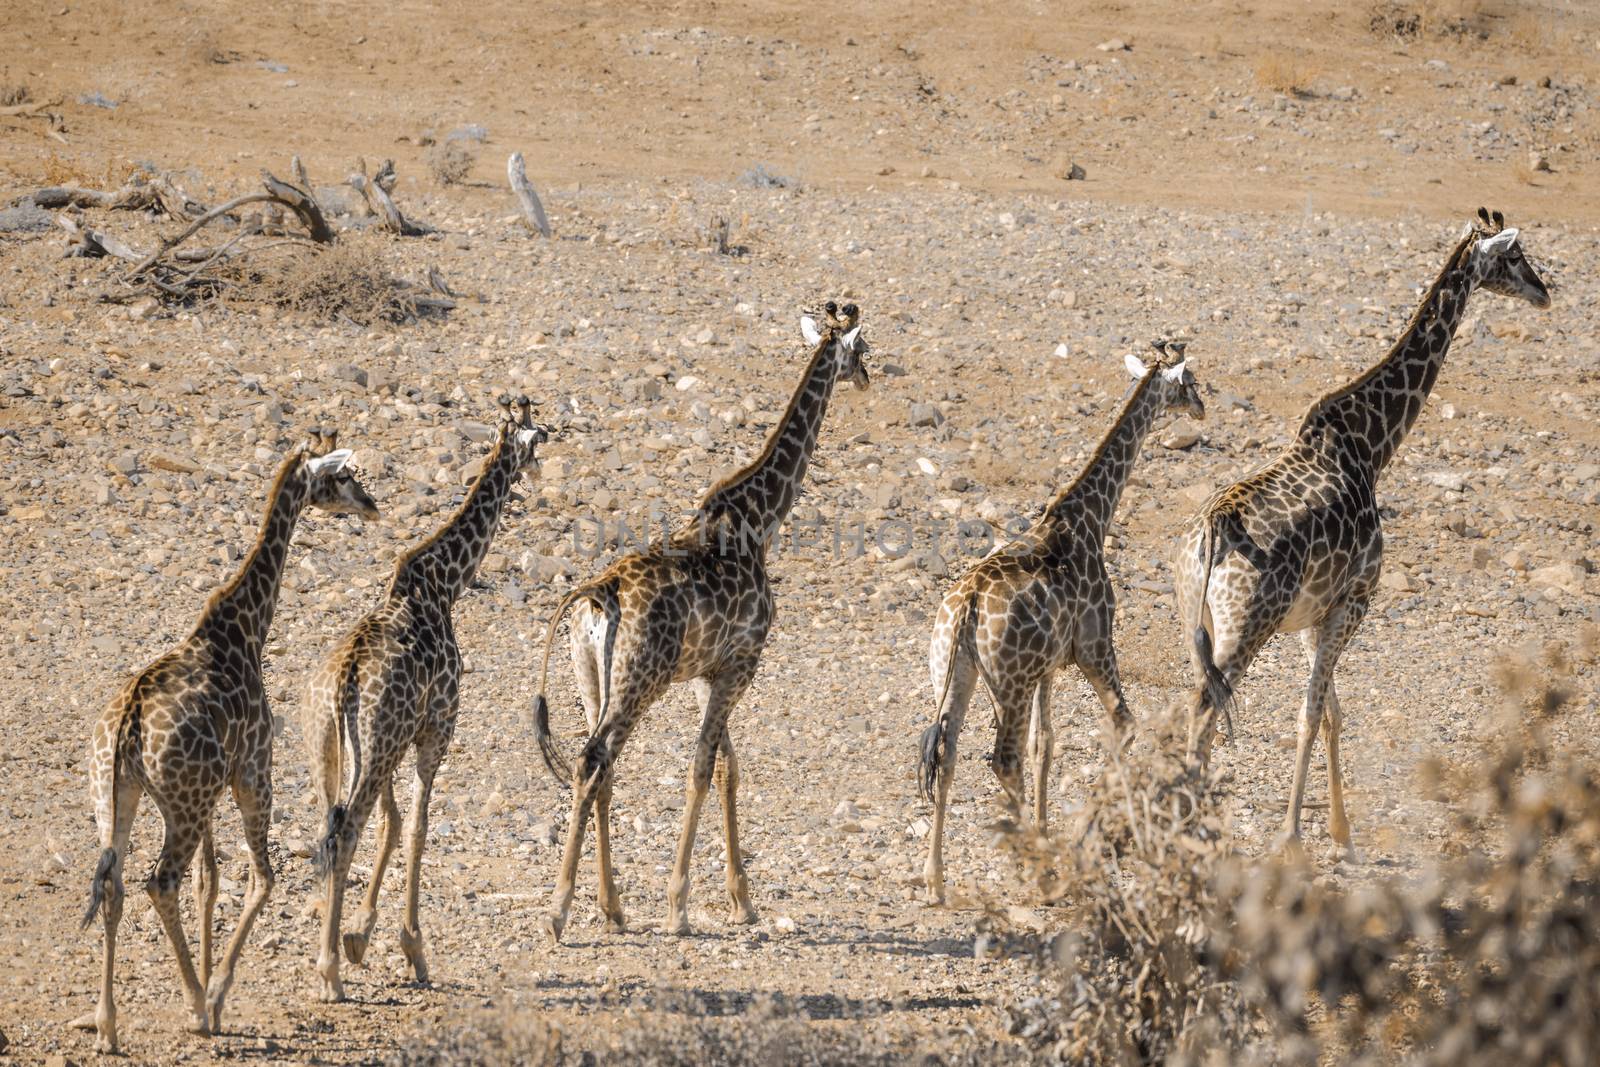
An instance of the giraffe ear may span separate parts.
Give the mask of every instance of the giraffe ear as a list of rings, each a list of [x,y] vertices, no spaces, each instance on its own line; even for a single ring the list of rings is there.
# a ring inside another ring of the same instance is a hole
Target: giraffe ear
[[[861,327],[858,326],[845,333],[841,339],[841,345],[847,350],[853,351],[855,349]]]
[[[1493,236],[1480,239],[1479,244],[1480,250],[1485,253],[1498,255],[1508,250],[1517,239],[1519,231],[1514,228],[1508,228]]]
[[[326,470],[331,473],[335,473],[342,469],[349,460],[353,453],[351,449],[338,449],[319,457],[312,458],[307,461],[308,469],[315,474],[319,474]]]
[[[814,346],[821,343],[822,337],[816,321],[811,316],[803,316],[800,321],[800,327],[803,338],[807,344]]]
[[[1181,361],[1171,366],[1162,370],[1163,377],[1170,382],[1177,383],[1181,383],[1186,367],[1186,361]]]
[[[1147,366],[1135,355],[1130,353],[1125,356],[1125,366],[1132,377],[1136,379],[1142,379],[1148,371]]]

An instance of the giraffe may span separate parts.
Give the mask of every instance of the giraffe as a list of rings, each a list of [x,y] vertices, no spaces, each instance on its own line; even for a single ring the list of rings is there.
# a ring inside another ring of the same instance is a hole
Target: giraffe
[[[447,751],[456,723],[461,660],[452,623],[452,606],[473,579],[495,533],[505,503],[519,474],[538,471],[537,446],[548,439],[549,428],[533,424],[529,398],[500,398],[504,414],[495,444],[460,508],[439,530],[398,560],[383,602],[348,631],[310,680],[301,712],[314,788],[321,803],[327,829],[313,859],[325,885],[320,946],[316,967],[322,981],[321,999],[333,1003],[344,999],[338,948],[344,890],[356,843],[375,804],[382,803],[383,828],[369,886],[357,917],[357,929],[343,936],[344,953],[353,964],[362,963],[376,919],[376,905],[385,870],[401,834],[392,777],[408,745],[415,748],[416,766],[407,830],[405,912],[399,941],[417,983],[427,983],[428,971],[418,919],[419,879],[427,829],[427,810],[436,773]]]
[[[672,682],[691,681],[701,710],[701,722],[686,788],[687,801],[669,885],[665,930],[676,935],[688,934],[689,865],[700,811],[715,776],[722,806],[730,921],[743,925],[756,921],[738,840],[736,802],[738,767],[727,726],[731,712],[754,677],[773,618],[774,607],[766,566],[766,548],[797,498],[834,386],[844,378],[866,389],[865,344],[856,305],[827,302],[821,326],[810,315],[801,319],[802,335],[812,351],[797,389],[757,460],[710,488],[700,503],[696,518],[657,548],[620,558],[600,575],[575,587],[555,609],[547,630],[535,716],[540,749],[552,774],[573,784],[573,807],[552,907],[542,922],[557,943],[567,922],[589,809],[594,805],[599,905],[612,932],[625,926],[610,857],[609,820],[615,763],[635,724]],[[570,646],[591,732],[575,768],[561,755],[550,731],[545,685],[555,629],[571,606]]]
[[[1205,409],[1181,342],[1157,341],[1158,359],[1148,367],[1130,352],[1124,362],[1136,382],[1119,415],[1078,478],[1051,499],[1041,517],[1024,533],[968,570],[948,591],[935,618],[928,663],[938,702],[938,719],[922,733],[918,778],[921,791],[935,806],[924,876],[931,903],[943,903],[945,891],[942,845],[947,801],[956,763],[957,738],[978,679],[982,679],[996,707],[996,736],[992,766],[1002,786],[1004,806],[1013,820],[1019,814],[1024,792],[1017,744],[1027,723],[1034,790],[1033,821],[1041,832],[1046,825],[1047,781],[1054,740],[1049,705],[1054,673],[1075,663],[1103,703],[1115,734],[1124,737],[1132,722],[1120,683],[1113,644],[1114,594],[1103,555],[1104,537],[1147,434],[1160,414],[1173,410],[1203,420]]]
[[[1339,748],[1341,711],[1334,683],[1334,667],[1364,617],[1381,569],[1383,541],[1375,484],[1418,416],[1437,377],[1471,294],[1478,288],[1549,308],[1549,292],[1522,250],[1517,230],[1505,228],[1502,214],[1479,210],[1482,227],[1473,226],[1457,243],[1405,329],[1386,357],[1348,384],[1322,397],[1308,410],[1293,442],[1276,458],[1211,497],[1180,539],[1174,564],[1179,617],[1192,636],[1193,688],[1188,701],[1191,751],[1207,759],[1217,716],[1229,719],[1234,689],[1265,642],[1276,632],[1299,632],[1311,672],[1299,718],[1293,782],[1283,825],[1283,842],[1288,851],[1300,851],[1299,821],[1312,747],[1320,725],[1327,745],[1331,856],[1355,859],[1344,803]]]
[[[90,784],[101,847],[84,928],[100,913],[104,924],[103,972],[97,1010],[72,1022],[76,1028],[97,1030],[96,1049],[114,1053],[119,1045],[113,989],[117,935],[125,894],[121,871],[141,795],[149,794],[166,824],[162,850],[145,887],[171,942],[193,1018],[188,1028],[198,1034],[216,1034],[242,947],[274,884],[267,844],[271,813],[272,718],[262,680],[262,657],[291,536],[305,506],[368,518],[377,515],[376,504],[347,467],[351,451],[337,448],[336,433],[316,431],[283,461],[272,486],[256,543],[233,578],[210,596],[193,631],[182,643],[124,682],[98,719],[92,734]],[[211,937],[218,882],[212,826],[213,809],[224,787],[230,787],[240,810],[251,859],[251,883],[239,920],[216,974],[212,973]],[[178,888],[197,846],[202,858],[195,871],[200,937],[198,975],[179,919]]]

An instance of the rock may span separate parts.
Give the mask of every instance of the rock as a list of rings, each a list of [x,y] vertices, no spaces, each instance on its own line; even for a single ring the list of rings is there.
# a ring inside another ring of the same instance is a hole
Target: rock
[[[1530,169],[1536,172],[1548,173],[1552,171],[1547,158],[1543,153],[1536,150],[1530,153],[1529,160]]]
[[[1077,181],[1086,180],[1086,170],[1076,162],[1069,160],[1057,168],[1056,175],[1059,179],[1067,181]]]
[[[1130,50],[1130,47],[1123,39],[1114,37],[1098,44],[1096,47],[1098,51],[1109,53]]]
[[[1467,484],[1464,477],[1460,473],[1445,471],[1427,473],[1424,477],[1427,483],[1441,489],[1451,492],[1463,492]]]
[[[18,233],[41,232],[50,230],[53,225],[53,217],[51,213],[30,202],[25,202],[16,207],[0,211],[0,232]]]
[[[1420,587],[1416,580],[1404,571],[1397,568],[1385,569],[1380,578],[1380,585],[1384,588],[1396,592],[1409,593],[1418,591]]]
[[[946,421],[945,416],[935,404],[924,402],[914,402],[909,406],[908,423],[913,428],[928,427],[937,427]]]
[[[797,930],[797,924],[794,919],[788,916],[779,916],[773,922],[773,927],[775,931],[788,934],[794,934]]]
[[[331,370],[331,374],[335,379],[352,382],[365,389],[368,385],[368,375],[365,369],[353,363],[342,363],[334,366]]]
[[[122,475],[132,475],[138,468],[138,457],[136,453],[129,452],[120,454],[111,460],[110,465],[111,469]]]
[[[1161,439],[1162,446],[1172,450],[1186,450],[1197,444],[1201,437],[1200,431],[1192,425],[1181,425],[1168,430]]]
[[[1529,582],[1537,588],[1555,588],[1576,595],[1584,594],[1585,569],[1578,565],[1570,563],[1563,563],[1532,569],[1528,575]]]
[[[1586,484],[1600,478],[1600,464],[1586,463],[1575,466],[1572,471],[1572,476],[1577,482]]]
[[[696,377],[692,375],[685,375],[678,378],[675,384],[675,388],[681,392],[687,392],[694,389],[700,384],[700,380]]]
[[[1058,358],[1066,358],[1070,356],[1070,347],[1064,342],[1057,344],[1053,354]]]

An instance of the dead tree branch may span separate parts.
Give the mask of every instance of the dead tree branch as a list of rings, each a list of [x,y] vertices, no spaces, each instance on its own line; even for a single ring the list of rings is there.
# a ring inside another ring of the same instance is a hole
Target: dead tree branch
[[[520,152],[513,152],[508,159],[507,171],[509,183],[520,204],[525,221],[545,238],[551,237],[551,229],[540,200],[527,178],[524,158]]]

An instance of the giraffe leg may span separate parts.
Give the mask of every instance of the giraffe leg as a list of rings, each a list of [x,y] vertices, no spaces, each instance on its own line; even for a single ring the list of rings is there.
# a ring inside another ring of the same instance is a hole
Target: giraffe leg
[[[351,797],[341,816],[336,805],[329,836],[330,840],[324,856],[324,901],[319,952],[316,967],[322,981],[320,1000],[335,1004],[345,999],[340,970],[340,933],[344,896],[356,845],[379,794],[386,789],[393,773],[392,769],[368,766],[353,788]]]
[[[1330,677],[1325,716],[1323,724],[1328,763],[1330,806],[1329,830],[1335,857],[1346,862],[1355,862],[1359,857],[1353,843],[1344,803],[1344,786],[1339,746],[1342,716],[1334,681]]]
[[[932,767],[924,767],[923,774],[933,793],[933,820],[929,835],[929,852],[923,869],[930,904],[939,905],[945,901],[945,881],[942,849],[949,795],[957,762],[957,742],[976,682],[976,671],[969,655],[963,651],[951,650],[950,655],[958,655],[944,707],[938,710],[938,720],[925,735],[923,758],[925,763],[932,761]],[[935,692],[942,684],[945,671],[943,664],[932,664]]]
[[[1029,734],[1029,758],[1033,775],[1034,798],[1033,813],[1034,830],[1042,833],[1046,831],[1048,802],[1048,778],[1053,755],[1053,726],[1050,713],[1051,679],[1048,674],[1037,684],[1032,698]]]
[[[202,837],[203,814],[186,813],[181,820],[163,811],[166,821],[165,839],[155,867],[146,884],[146,890],[172,945],[192,1015],[188,1030],[200,1034],[209,1033],[204,990],[198,979],[179,913],[178,891],[183,879],[184,869],[191,860]]]
[[[201,986],[209,986],[212,971],[214,914],[218,893],[218,871],[213,828],[208,818],[201,840],[198,861],[195,865],[193,877],[197,908],[197,924],[199,928],[198,974]]]
[[[391,781],[386,784],[381,797],[382,828],[370,883],[355,919],[356,930],[344,933],[342,937],[342,946],[347,960],[353,964],[362,965],[377,918],[377,904],[385,873],[401,835],[401,821]]]
[[[758,916],[750,901],[747,876],[739,843],[737,820],[737,802],[738,770],[737,761],[728,731],[724,729],[719,748],[719,756],[714,772],[722,807],[724,839],[727,853],[726,862],[726,887],[730,904],[729,922],[739,925],[747,925],[755,922]]]
[[[1024,799],[1023,764],[1023,748],[1026,743],[1025,731],[1031,714],[1031,704],[1037,683],[1031,680],[1014,677],[990,682],[990,691],[995,703],[997,716],[996,735],[991,765],[1001,787],[1000,801],[1004,818],[1019,824]]]
[[[1341,724],[1341,714],[1335,683],[1330,670],[1328,679],[1322,721],[1322,729],[1327,751],[1329,783],[1329,832],[1332,842],[1328,858],[1334,862],[1356,859],[1343,799],[1343,782],[1339,751],[1339,735]],[[1315,672],[1319,642],[1317,630],[1308,629],[1301,632],[1302,645],[1306,653],[1309,667]],[[1308,712],[1302,708],[1302,718]]]
[[[1311,640],[1315,642],[1311,673],[1298,725],[1297,752],[1290,798],[1283,829],[1284,847],[1290,851],[1300,851],[1299,820],[1313,744],[1321,723],[1337,660],[1366,613],[1365,598],[1353,597],[1333,607],[1324,617]],[[1342,816],[1342,792],[1340,803]]]
[[[670,660],[661,657],[662,669],[645,670],[629,655],[623,654],[615,675],[621,679],[617,694],[609,699],[598,729],[591,735],[573,769],[573,805],[551,907],[542,918],[543,926],[554,942],[558,943],[569,916],[587,820],[601,784],[607,777],[636,719],[661,695],[670,681]]]
[[[125,888],[122,876],[130,832],[142,791],[140,785],[129,776],[114,776],[109,766],[95,768],[94,788],[104,870],[96,871],[97,889],[102,896],[100,909],[104,928],[103,965],[99,1000],[95,1011],[74,1020],[70,1025],[77,1029],[97,1030],[96,1052],[113,1053],[118,1049],[117,1016],[114,998],[114,979],[117,936],[123,911]]]
[[[235,931],[228,944],[219,970],[207,987],[207,1015],[212,1034],[220,1031],[224,1003],[233,981],[237,964],[252,927],[270,897],[275,878],[268,849],[268,835],[271,819],[272,795],[269,769],[258,777],[241,774],[235,781],[233,792],[240,811],[247,845],[251,855],[251,875],[250,886]]]
[[[614,765],[607,769],[597,784],[595,794],[596,864],[599,907],[606,920],[607,930],[613,933],[621,933],[627,928],[616,885],[610,847],[610,810],[615,774]]]
[[[419,738],[416,744],[416,767],[411,806],[407,819],[406,834],[407,840],[404,914],[400,935],[401,947],[411,968],[414,982],[423,986],[429,983],[429,974],[419,920],[419,899],[422,856],[426,843],[428,820],[428,807],[437,770],[447,751],[452,730],[435,730]]]
[[[686,805],[672,872],[669,879],[667,911],[664,929],[669,933],[682,936],[690,932],[687,910],[690,863],[700,812],[710,788],[716,752],[730,713],[754,676],[759,657],[752,657],[724,668],[723,672],[710,679],[706,692],[705,709],[686,786]]]

